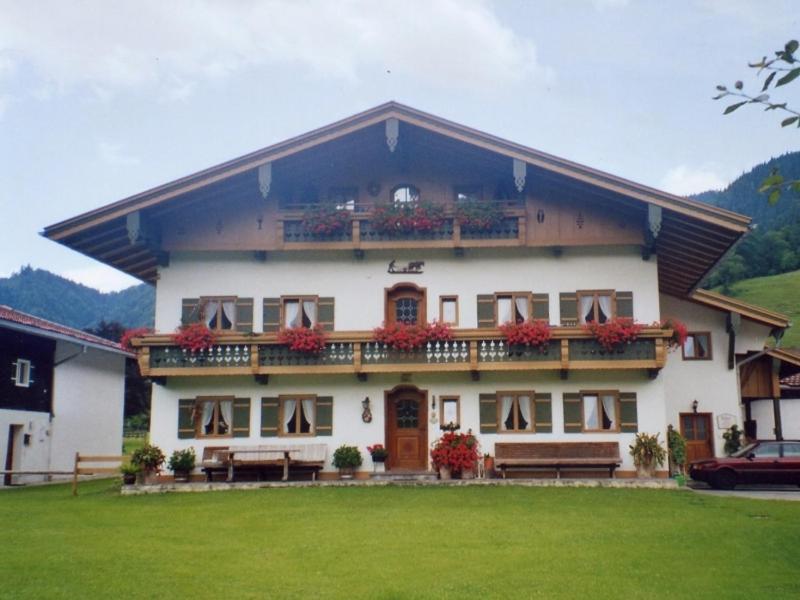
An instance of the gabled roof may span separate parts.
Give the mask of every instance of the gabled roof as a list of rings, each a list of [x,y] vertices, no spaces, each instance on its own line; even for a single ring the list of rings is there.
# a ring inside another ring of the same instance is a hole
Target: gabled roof
[[[408,127],[468,148],[508,160],[516,159],[525,162],[537,176],[557,187],[568,185],[591,201],[646,211],[649,204],[663,209],[663,220],[658,240],[660,286],[662,290],[684,295],[692,290],[741,236],[747,231],[750,218],[700,202],[677,196],[587,167],[450,121],[395,102],[389,102],[326,126],[50,226],[42,233],[47,237],[146,281],[154,281],[157,274],[158,255],[146,247],[126,248],[125,216],[136,211],[156,210],[160,206],[206,191],[215,195],[226,194],[221,185],[255,185],[255,172],[262,165],[288,159],[293,156],[358,133],[393,118]]]
[[[702,289],[697,289],[689,296],[690,300],[709,307],[727,312],[734,312],[749,320],[774,328],[785,328],[792,325],[787,315],[769,310],[713,291]]]
[[[132,353],[126,351],[119,344],[92,334],[22,312],[0,304],[0,328],[13,329],[34,335],[51,339],[62,340],[93,347],[102,350],[134,357]]]

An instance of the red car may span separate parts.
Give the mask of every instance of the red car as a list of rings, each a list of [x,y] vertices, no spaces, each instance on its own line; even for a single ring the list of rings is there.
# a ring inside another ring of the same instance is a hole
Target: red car
[[[800,441],[784,441],[764,440],[749,444],[728,458],[712,458],[695,461],[690,464],[689,473],[692,479],[706,482],[716,489],[732,489],[738,484],[760,483],[783,484],[800,484]]]

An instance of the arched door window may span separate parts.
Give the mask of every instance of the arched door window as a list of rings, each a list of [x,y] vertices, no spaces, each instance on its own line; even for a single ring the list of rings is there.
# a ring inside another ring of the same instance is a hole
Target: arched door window
[[[414,186],[406,184],[403,184],[393,188],[391,198],[392,202],[397,206],[414,205],[419,201],[420,195],[419,190]]]
[[[385,320],[387,324],[400,322],[410,324],[424,324],[426,320],[426,296],[425,289],[410,283],[396,285],[386,291],[385,314]]]

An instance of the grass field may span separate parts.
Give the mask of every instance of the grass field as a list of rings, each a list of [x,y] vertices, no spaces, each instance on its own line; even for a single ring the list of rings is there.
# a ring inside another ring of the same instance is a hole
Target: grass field
[[[800,270],[777,275],[754,278],[741,281],[732,285],[730,295],[748,302],[788,315],[795,325],[788,329],[782,342],[782,346],[800,348]]]
[[[145,437],[123,437],[123,449],[122,451],[123,455],[130,455],[135,450],[145,445],[146,439]]]
[[[800,503],[732,499],[698,495],[689,491],[507,487],[311,488],[121,497],[108,481],[82,484],[79,498],[71,498],[65,485],[0,491],[0,516],[5,542],[0,548],[0,598],[445,598],[782,598],[800,598]]]

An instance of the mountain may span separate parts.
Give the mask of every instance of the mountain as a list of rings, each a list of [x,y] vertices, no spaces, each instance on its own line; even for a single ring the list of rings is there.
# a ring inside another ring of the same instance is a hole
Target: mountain
[[[128,328],[143,326],[152,326],[154,311],[154,288],[143,283],[118,292],[102,293],[97,290],[64,278],[47,271],[27,266],[7,278],[0,278],[0,303],[25,312],[79,329],[95,328],[101,321],[116,321]]]

